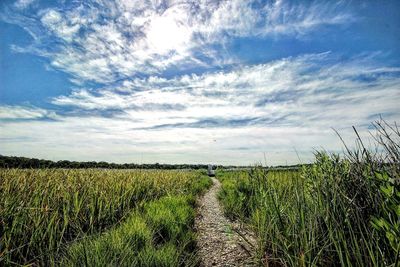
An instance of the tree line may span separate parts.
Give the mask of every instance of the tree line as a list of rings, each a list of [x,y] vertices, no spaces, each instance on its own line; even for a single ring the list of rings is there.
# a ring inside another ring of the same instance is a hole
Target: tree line
[[[81,169],[90,168],[113,169],[162,169],[166,170],[179,169],[207,169],[208,165],[206,164],[168,164],[156,163],[148,164],[126,163],[120,164],[101,161],[100,162],[92,161],[88,161],[84,162],[64,160],[55,161],[42,159],[13,156],[6,156],[0,155],[0,168],[32,168],[36,169],[41,168],[60,168]],[[213,165],[213,169],[238,170],[236,169],[249,170],[253,166]],[[309,164],[299,164],[295,165],[283,165],[264,167],[269,169],[282,170],[299,169],[301,166]]]
[[[12,156],[6,156],[0,155],[0,168],[72,168],[92,168],[115,169],[206,169],[208,165],[204,164],[163,164],[159,163],[149,164],[125,163],[124,164],[110,163],[102,161],[98,162],[94,161],[81,162],[77,161],[62,160],[58,161],[54,161],[42,159]],[[225,166],[219,165],[214,167],[220,168],[233,167],[235,166]]]

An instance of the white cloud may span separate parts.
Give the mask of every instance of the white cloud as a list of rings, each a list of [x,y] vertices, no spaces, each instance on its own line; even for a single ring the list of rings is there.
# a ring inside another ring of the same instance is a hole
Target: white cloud
[[[202,119],[238,120],[256,118],[248,124],[267,124],[277,120],[276,124],[286,123],[305,126],[338,127],[337,119],[348,126],[353,123],[365,124],[373,114],[398,114],[397,103],[399,99],[398,85],[400,69],[384,67],[365,57],[358,57],[338,63],[328,63],[335,60],[333,56],[325,53],[278,60],[270,63],[246,67],[229,72],[221,72],[198,75],[185,75],[171,79],[160,78],[153,76],[147,79],[125,80],[119,85],[102,89],[95,94],[85,89],[73,92],[70,96],[61,96],[54,99],[53,104],[80,108],[87,110],[121,110],[130,119],[137,122],[146,117],[147,126],[140,123],[136,127],[152,127],[168,123],[164,119],[171,117],[178,123],[195,122]],[[343,110],[351,111],[343,115]],[[374,107],[373,113],[369,107]]]
[[[56,9],[47,9],[38,11],[39,20],[21,17],[14,19],[8,13],[8,21],[19,24],[36,36],[40,36],[35,44],[27,49],[15,49],[15,51],[30,51],[49,58],[52,66],[73,75],[72,81],[82,80],[107,83],[141,74],[158,74],[171,67],[186,69],[190,67],[226,64],[232,63],[235,59],[224,52],[223,46],[233,38],[255,36],[259,37],[287,35],[300,37],[320,26],[332,24],[347,24],[353,20],[349,13],[340,8],[342,3],[289,3],[285,1],[273,1],[262,4],[256,1],[235,0],[231,1],[195,1],[152,2],[140,1],[89,1],[80,4],[67,2]],[[54,37],[59,38],[65,42],[54,42]],[[52,47],[50,49],[44,48],[43,42]],[[36,33],[42,27],[42,33]],[[223,47],[215,48],[215,45]]]
[[[3,120],[7,119],[11,120],[26,119],[33,119],[52,118],[52,119],[56,118],[56,117],[55,113],[47,110],[35,107],[20,106],[2,105],[4,106],[0,106],[0,120]]]
[[[55,34],[57,36],[68,42],[71,42],[77,33],[81,25],[77,24],[73,24],[65,19],[61,13],[55,10],[51,9],[49,9],[44,12],[41,18],[41,20],[42,24]]]
[[[130,1],[124,0],[100,1],[64,2],[66,6],[32,12],[29,18],[20,13],[3,15],[7,21],[21,26],[34,37],[34,43],[28,47],[13,47],[15,52],[30,52],[48,58],[52,67],[72,75],[72,80],[80,87],[69,94],[53,98],[51,102],[59,113],[31,106],[0,106],[0,135],[2,154],[14,154],[56,159],[103,160],[122,162],[187,162],[249,164],[262,160],[265,151],[270,164],[298,163],[295,147],[304,161],[312,158],[312,148],[319,145],[334,150],[340,149],[340,143],[330,127],[340,129],[346,139],[350,140],[352,124],[361,128],[360,133],[366,135],[366,126],[381,114],[390,121],[399,119],[399,69],[378,64],[373,57],[365,54],[346,60],[339,60],[329,53],[317,54],[282,59],[258,65],[237,67],[231,71],[209,72],[198,75],[189,74],[167,79],[160,74],[165,70],[194,68],[230,64],[237,61],[222,48],[233,39],[242,37],[275,38],[286,36],[301,38],[325,25],[345,25],[354,20],[350,12],[344,9],[341,2],[296,2],[276,1],[266,2],[234,0],[230,1]],[[85,81],[99,82],[101,89],[91,89]]]
[[[368,137],[367,126],[381,114],[389,121],[400,120],[399,104],[400,69],[378,64],[374,58],[364,55],[351,58],[345,62],[328,53],[283,59],[264,64],[245,67],[231,71],[211,73],[200,75],[185,75],[169,79],[153,76],[146,79],[135,78],[97,91],[86,89],[78,90],[69,95],[53,98],[53,104],[70,108],[73,113],[59,114],[57,121],[7,121],[0,125],[0,137],[8,140],[2,148],[5,153],[31,155],[46,157],[50,155],[57,159],[65,158],[81,160],[90,159],[124,162],[211,162],[229,164],[248,164],[263,161],[263,152],[267,154],[268,164],[298,163],[295,148],[303,161],[311,160],[313,149],[341,150],[341,142],[330,127],[338,129],[345,139],[351,143],[355,138],[350,126],[355,125],[363,136]],[[15,137],[18,141],[8,141]]]
[[[19,0],[15,2],[14,5],[17,9],[25,9],[35,2],[35,0]]]
[[[190,44],[192,33],[188,26],[182,23],[182,17],[185,17],[181,10],[177,9],[170,8],[164,12],[161,16],[155,16],[150,22],[146,35],[147,42],[151,50],[152,50],[157,54],[164,54],[177,49],[182,48],[188,47]]]

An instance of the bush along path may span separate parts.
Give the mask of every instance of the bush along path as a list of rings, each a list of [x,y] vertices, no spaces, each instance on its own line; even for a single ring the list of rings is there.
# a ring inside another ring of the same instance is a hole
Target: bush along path
[[[254,246],[255,242],[253,236],[247,231],[243,229],[239,223],[232,222],[225,217],[217,197],[219,191],[221,187],[220,183],[217,179],[213,178],[213,185],[209,191],[200,199],[199,204],[198,214],[195,220],[195,228],[198,234],[197,243],[199,256],[201,260],[200,266],[208,267],[209,266],[254,266],[253,262]]]

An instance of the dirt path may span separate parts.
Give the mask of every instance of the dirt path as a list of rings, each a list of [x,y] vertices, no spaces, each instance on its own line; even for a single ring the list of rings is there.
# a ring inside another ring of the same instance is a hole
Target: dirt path
[[[239,224],[229,221],[225,216],[217,198],[217,194],[221,187],[220,183],[217,179],[213,178],[213,185],[209,191],[200,199],[200,205],[198,215],[195,222],[195,226],[198,233],[198,244],[200,257],[202,261],[201,266],[253,266],[251,263],[251,255],[254,251],[249,244],[240,236],[243,235],[254,245],[254,240],[248,233],[244,233]],[[237,232],[238,231],[242,234],[240,235]]]

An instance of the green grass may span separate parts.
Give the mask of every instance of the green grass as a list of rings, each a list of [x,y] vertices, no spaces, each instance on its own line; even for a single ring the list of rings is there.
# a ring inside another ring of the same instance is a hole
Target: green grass
[[[297,172],[267,171],[257,168],[248,173],[218,173],[223,185],[219,195],[227,216],[241,219],[252,226],[258,238],[258,255],[260,264],[283,266],[397,266],[400,238],[399,232],[400,228],[400,195],[398,185],[391,184],[388,180],[370,184],[364,181],[353,181],[350,165],[346,161],[342,161],[320,154],[313,166]],[[381,190],[388,190],[388,196],[383,196]],[[381,207],[389,205],[386,211]]]
[[[128,231],[132,230],[132,239],[136,238],[135,230],[143,226],[143,240],[152,241],[154,231],[152,222],[145,218],[144,212],[139,219],[132,215],[147,208],[150,215],[152,207],[150,203],[166,196],[172,196],[187,195],[190,206],[181,201],[175,205],[182,205],[193,212],[193,202],[189,200],[210,185],[210,180],[203,172],[195,171],[152,171],[130,170],[80,170],[46,169],[42,170],[0,169],[0,265],[26,264],[57,265],[61,254],[68,250],[72,244],[73,248],[79,240],[95,239],[99,236],[110,240],[110,246],[131,244],[131,242],[117,239],[124,236],[131,236]],[[154,254],[154,261],[162,254],[172,250],[171,245],[167,243],[159,250],[147,244],[141,257],[148,257],[147,253]],[[94,240],[92,250],[99,255],[103,249],[113,254],[112,250]],[[102,236],[102,232],[115,231],[121,233]],[[146,228],[139,221],[144,219]],[[184,231],[190,232],[190,224]],[[128,222],[128,226],[120,228],[120,227]],[[169,214],[164,208],[164,215]],[[164,207],[161,203],[152,205],[160,205]]]
[[[96,238],[89,238],[85,241],[79,242],[70,247],[61,261],[61,265],[66,266],[161,266],[190,266],[196,264],[196,259],[193,253],[195,240],[194,235],[191,229],[194,221],[194,212],[193,208],[194,202],[192,196],[167,196],[154,201],[148,202],[141,211],[136,211],[121,225],[111,230]]]
[[[316,153],[315,163],[298,171],[268,171],[258,166],[247,172],[218,172],[217,177],[223,182],[219,197],[228,216],[241,219],[252,226],[258,239],[257,253],[260,265],[275,266],[400,266],[400,168],[400,153],[399,131],[394,130],[391,135],[384,134],[377,137],[379,154],[374,154],[365,149],[360,139],[358,149],[354,151],[349,150],[345,156],[341,157],[324,153]]]

